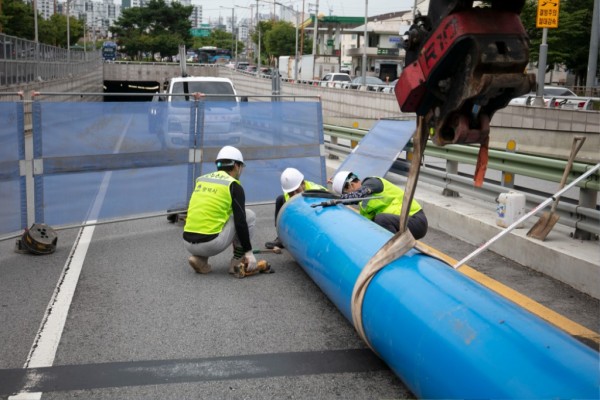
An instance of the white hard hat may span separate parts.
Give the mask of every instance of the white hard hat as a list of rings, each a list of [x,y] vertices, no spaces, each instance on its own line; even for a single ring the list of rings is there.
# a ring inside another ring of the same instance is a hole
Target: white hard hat
[[[234,162],[240,162],[244,164],[243,156],[239,149],[232,146],[224,146],[219,152],[216,159],[217,163],[221,162],[221,166],[233,165]]]
[[[304,179],[304,175],[298,170],[294,168],[286,168],[281,175],[280,180],[282,189],[284,193],[292,192],[299,188],[302,183]]]
[[[342,170],[342,171],[337,172],[332,182],[332,188],[334,192],[338,194],[342,194],[343,192],[344,187],[350,175],[355,175],[350,171],[346,170]]]

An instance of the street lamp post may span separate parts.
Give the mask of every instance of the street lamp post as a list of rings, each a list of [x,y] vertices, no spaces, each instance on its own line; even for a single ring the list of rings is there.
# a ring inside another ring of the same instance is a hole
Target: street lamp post
[[[235,8],[233,7],[228,7],[220,6],[220,8],[227,9],[231,9],[232,13],[231,19],[231,23],[232,43],[232,52],[235,51],[235,56],[237,62],[237,49],[236,36],[234,32],[234,25],[235,13],[234,15]]]
[[[316,1],[315,20],[314,27],[313,40],[313,44],[312,53],[313,57],[312,70],[312,75],[311,80],[314,79],[315,75],[315,71],[314,70],[316,62],[317,53],[318,31],[318,16],[319,4],[319,0]]]
[[[34,36],[35,36],[34,40],[37,44],[38,40],[38,23],[37,0],[33,0],[34,16]]]
[[[67,57],[69,63],[70,61],[70,9],[69,11],[70,4],[70,0],[66,0],[66,7],[67,27]]]
[[[283,8],[286,8],[290,10],[294,13],[296,18],[295,35],[295,54],[294,58],[295,62],[294,71],[294,80],[297,81],[298,77],[298,63],[299,53],[298,49],[299,33],[299,12],[290,7],[276,1],[273,3],[279,5]]]
[[[361,70],[362,78],[362,87],[366,89],[366,79],[367,57],[367,46],[368,42],[367,35],[368,13],[368,0],[365,0],[365,7],[364,30],[363,48],[362,61],[362,66]]]
[[[237,67],[238,56],[238,52],[237,48],[239,39],[239,25],[236,31],[236,65]],[[236,5],[235,7],[250,9],[250,17],[252,20],[253,16],[253,4],[248,7]],[[245,50],[247,54],[249,47],[250,49],[249,42],[249,35],[247,32],[246,39],[246,46]],[[251,20],[250,26],[252,26],[252,22]]]
[[[294,82],[297,82],[298,78],[298,62],[299,54],[298,47],[299,33],[298,29],[299,21],[299,14],[297,10],[296,11],[296,20],[295,41],[295,52],[294,73]]]
[[[259,0],[256,0],[256,25],[258,32],[258,39],[257,60],[257,75],[258,77],[260,73],[261,63],[260,57],[261,55],[261,48],[260,50],[261,44],[261,36],[259,20]]]

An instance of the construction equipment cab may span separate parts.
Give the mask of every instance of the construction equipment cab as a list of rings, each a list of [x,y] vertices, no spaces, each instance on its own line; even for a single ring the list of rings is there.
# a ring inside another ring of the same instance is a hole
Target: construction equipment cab
[[[154,97],[160,102],[155,107],[151,107],[149,119],[150,131],[158,136],[164,148],[172,148],[234,145],[239,143],[241,138],[241,115],[239,103],[248,99],[239,97],[231,80],[226,78],[210,77],[194,77],[189,76],[172,78],[164,95]]]

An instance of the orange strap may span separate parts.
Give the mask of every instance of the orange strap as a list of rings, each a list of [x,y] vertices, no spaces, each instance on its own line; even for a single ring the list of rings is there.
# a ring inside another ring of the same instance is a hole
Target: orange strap
[[[488,155],[489,145],[489,136],[486,137],[480,146],[474,177],[474,183],[475,187],[481,187],[484,181],[485,174],[487,169],[488,159],[489,159]]]

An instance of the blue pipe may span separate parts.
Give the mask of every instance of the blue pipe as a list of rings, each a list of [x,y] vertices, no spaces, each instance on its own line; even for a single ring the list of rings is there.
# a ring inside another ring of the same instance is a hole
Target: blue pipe
[[[414,394],[421,398],[495,398],[535,399],[544,398],[573,398],[598,399],[600,391],[599,354],[548,323],[488,289],[440,261],[412,249],[402,257],[386,266],[374,276],[365,293],[362,317],[366,336],[372,347]],[[281,208],[277,222],[278,235],[289,252],[351,323],[351,296],[356,279],[369,260],[391,237],[390,233],[345,206],[310,207],[324,199],[295,196]]]

